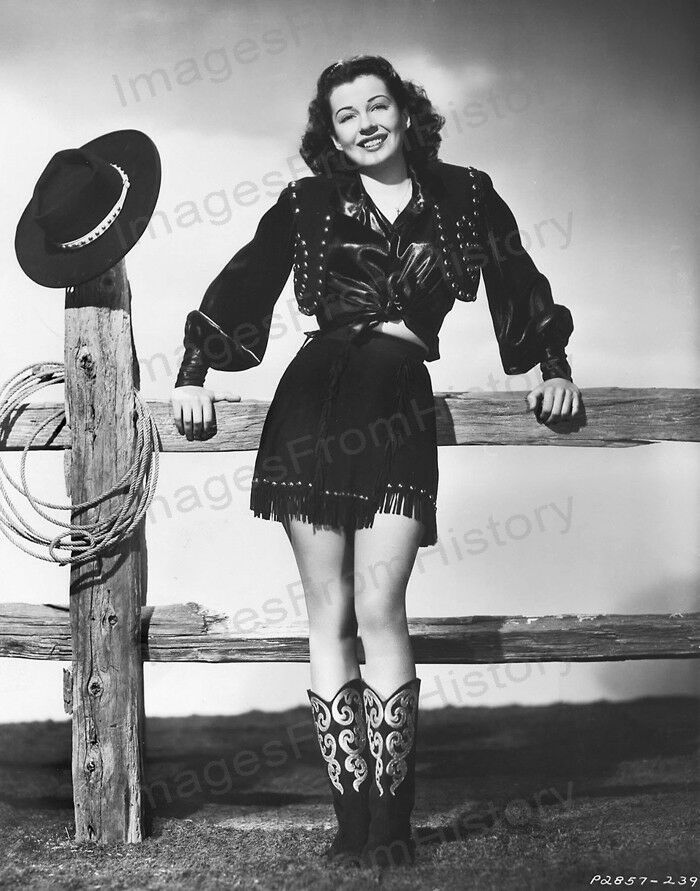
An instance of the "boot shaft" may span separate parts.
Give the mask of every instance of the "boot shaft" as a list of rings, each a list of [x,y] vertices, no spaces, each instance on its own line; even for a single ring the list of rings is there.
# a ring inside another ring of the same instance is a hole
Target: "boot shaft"
[[[404,684],[384,701],[366,682],[363,691],[363,702],[369,747],[373,763],[373,793],[380,797],[413,794],[415,757],[420,679],[416,678]]]
[[[333,860],[359,857],[366,843],[369,824],[369,809],[368,798],[370,782],[366,732],[362,699],[362,681],[358,678],[347,683],[340,688],[331,700],[326,700],[308,689],[314,723],[321,753],[325,761],[330,782],[334,809],[338,822],[338,831],[330,847],[325,851],[324,856]]]
[[[362,700],[362,681],[358,678],[343,685],[331,700],[325,700],[311,690],[307,690],[321,753],[326,763],[329,779],[334,789],[342,795],[349,791],[359,792],[370,776],[366,758],[367,738]]]
[[[365,683],[363,691],[363,702],[367,730],[372,778],[369,794],[370,821],[367,842],[363,851],[363,862],[367,865],[394,866],[414,863],[415,843],[412,837],[411,816],[415,801],[415,769],[420,679],[416,678],[404,684],[385,700]]]

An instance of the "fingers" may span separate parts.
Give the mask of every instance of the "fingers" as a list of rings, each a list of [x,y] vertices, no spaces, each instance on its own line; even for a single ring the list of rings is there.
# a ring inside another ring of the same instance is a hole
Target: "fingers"
[[[188,441],[196,441],[208,439],[216,434],[217,430],[216,414],[213,405],[212,392],[198,387],[192,389],[188,392],[174,393],[171,399],[173,421],[178,432],[186,437]],[[236,397],[232,393],[219,394],[224,401],[240,401],[240,397]]]
[[[216,420],[213,405],[213,400],[206,398],[202,401],[203,438],[208,438],[212,436],[216,433]]]
[[[180,434],[185,436],[189,442],[201,437],[203,412],[202,404],[199,398],[181,396],[177,396],[172,398],[173,410],[173,418],[176,428]]]
[[[546,423],[557,423],[560,419],[563,400],[565,391],[561,386],[547,389],[543,402],[543,406],[541,414],[541,420]]]
[[[575,416],[579,414],[581,405],[580,395],[578,391],[574,391],[572,401],[572,416]]]
[[[554,401],[553,387],[546,387],[543,392],[541,404],[537,416],[537,420],[541,422],[545,422],[548,420]]]
[[[184,430],[182,412],[182,404],[179,398],[172,398],[171,400],[173,421],[177,430],[180,435],[184,435]]]
[[[192,441],[196,439],[201,439],[202,425],[202,406],[199,400],[193,400],[183,406],[183,418],[185,434],[188,441]]]
[[[537,420],[543,423],[557,423],[563,421],[568,421],[580,411],[580,397],[578,389],[567,386],[550,386],[545,388],[541,407]]]
[[[568,420],[571,416],[572,412],[571,412],[573,393],[570,389],[565,389],[562,403],[560,416],[562,420]]]
[[[539,401],[543,394],[542,389],[536,388],[526,396],[526,410],[533,411],[537,408]]]

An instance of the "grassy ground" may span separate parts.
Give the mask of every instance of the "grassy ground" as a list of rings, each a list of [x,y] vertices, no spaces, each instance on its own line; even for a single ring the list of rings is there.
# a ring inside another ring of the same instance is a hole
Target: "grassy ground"
[[[698,699],[682,697],[640,699],[633,702],[498,708],[450,708],[420,713],[418,799],[414,820],[418,849],[416,867],[388,872],[322,866],[317,856],[333,835],[333,817],[327,783],[306,708],[277,714],[255,712],[240,716],[148,720],[146,796],[151,834],[141,846],[76,845],[70,798],[70,724],[50,722],[0,725],[0,888],[171,888],[358,889],[379,885],[388,889],[565,889],[589,886],[594,876],[646,876],[646,888],[700,874],[696,832],[698,795]]]

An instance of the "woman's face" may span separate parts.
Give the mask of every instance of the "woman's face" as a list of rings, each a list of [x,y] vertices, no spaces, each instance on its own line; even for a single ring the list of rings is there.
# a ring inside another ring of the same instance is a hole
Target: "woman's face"
[[[361,167],[372,167],[385,162],[401,151],[405,132],[409,125],[409,116],[407,112],[401,112],[382,79],[374,74],[359,75],[353,81],[336,86],[330,93],[329,102],[334,133],[331,137],[336,148],[343,151],[350,161]]]

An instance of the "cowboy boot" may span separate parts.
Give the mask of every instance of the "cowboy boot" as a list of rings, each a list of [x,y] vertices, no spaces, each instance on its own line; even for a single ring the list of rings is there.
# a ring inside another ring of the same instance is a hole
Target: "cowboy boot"
[[[363,700],[370,755],[370,771],[373,775],[369,796],[370,822],[367,841],[362,853],[362,862],[366,865],[391,866],[413,864],[415,859],[415,842],[412,837],[410,819],[415,799],[415,757],[420,679],[416,678],[404,683],[384,702],[369,685],[363,684]]]
[[[330,701],[326,701],[309,689],[307,691],[311,705],[321,753],[326,762],[333,800],[333,804],[339,827],[333,842],[323,855],[329,859],[353,859],[358,861],[366,841],[369,821],[368,797],[369,785],[369,773],[366,748],[367,740],[362,699],[362,680],[358,678],[345,683]]]

